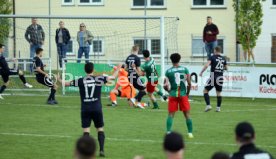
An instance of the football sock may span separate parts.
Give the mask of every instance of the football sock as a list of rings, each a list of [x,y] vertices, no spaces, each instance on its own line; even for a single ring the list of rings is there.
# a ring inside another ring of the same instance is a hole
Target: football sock
[[[22,84],[26,84],[26,80],[24,76],[25,75],[19,75],[20,80],[24,83]]]
[[[187,118],[186,123],[188,129],[188,133],[192,133],[193,131],[192,119],[188,119]]]
[[[51,92],[48,98],[48,101],[51,101],[52,99],[52,94]]]
[[[99,131],[98,134],[98,140],[100,148],[100,151],[104,151],[104,145],[105,139],[105,135],[103,131]]]
[[[5,84],[4,86],[3,84],[2,87],[0,89],[0,94],[3,93],[6,88]]]
[[[210,105],[210,98],[208,93],[204,93],[204,97],[206,104],[206,105]]]
[[[153,101],[153,104],[154,108],[158,108],[159,107],[157,102],[155,101]]]
[[[163,96],[164,95],[160,89],[157,93],[159,96]]]
[[[138,102],[141,102],[143,96],[147,94],[146,93],[143,89],[142,91],[139,91],[138,95],[135,97]]]
[[[217,107],[221,107],[222,97],[221,96],[217,96]]]
[[[89,136],[91,134],[89,132],[85,132],[84,131],[83,136]]]
[[[55,96],[56,90],[55,89],[51,89],[52,99],[53,100],[55,100]]]
[[[169,116],[167,118],[167,123],[166,124],[167,128],[167,132],[171,132],[171,130],[173,122],[173,117]]]
[[[116,101],[116,94],[112,92],[110,92],[110,98],[112,102],[115,101]]]
[[[52,88],[51,87],[51,92],[49,96],[48,101],[53,100],[55,100],[55,96],[56,90]]]

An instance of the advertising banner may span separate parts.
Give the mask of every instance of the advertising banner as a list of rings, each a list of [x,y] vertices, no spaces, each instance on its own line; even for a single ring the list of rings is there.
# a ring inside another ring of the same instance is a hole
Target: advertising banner
[[[80,78],[86,76],[86,74],[84,70],[84,63],[67,63],[66,66],[66,73],[65,80],[68,81]],[[96,76],[101,75],[112,75],[113,71],[113,68],[109,67],[108,64],[94,64],[94,73],[92,73]],[[115,86],[103,85],[102,90],[102,92],[110,92],[113,88]],[[70,92],[77,92],[79,91],[78,87],[66,87],[65,90],[67,93]]]
[[[84,77],[86,74],[84,70],[84,63],[67,63],[66,66],[66,73],[65,80],[68,81],[80,78],[80,77]],[[97,76],[106,75],[112,75],[114,70],[107,64],[94,64],[94,71],[93,75]],[[113,84],[111,83],[112,84],[103,85],[102,90],[102,92],[109,93],[115,86],[113,82]],[[66,87],[65,90],[65,92],[78,92],[79,89],[76,87]],[[156,69],[159,75],[161,74],[160,70],[160,65],[156,65]],[[140,79],[143,81],[145,81],[145,77]]]
[[[223,96],[236,97],[241,97],[264,98],[276,98],[276,69],[272,67],[252,67],[230,66],[228,71],[225,71],[224,75],[224,79],[223,90],[222,92]],[[203,90],[206,82],[210,76],[210,70],[208,69],[203,75],[203,77],[200,77],[199,74],[203,66],[186,66],[189,70],[191,75],[192,85],[191,95],[203,95]],[[210,95],[214,96],[217,94],[214,88],[210,93]]]
[[[240,97],[263,98],[276,98],[276,68],[272,67],[259,67],[247,66],[249,67],[241,66],[228,66],[229,70],[224,72],[224,79],[222,95],[230,97]],[[208,68],[205,72],[202,77],[199,76],[200,70],[201,72],[203,66],[191,65],[186,67],[188,68],[191,76],[192,86],[190,95],[202,96],[206,81],[210,78],[210,71]],[[81,77],[85,76],[84,68],[84,64],[70,63],[66,63],[66,80],[72,80]],[[108,64],[94,64],[94,75],[101,75],[105,74],[108,75],[112,75],[113,69],[108,66]],[[114,85],[105,85],[102,89],[103,92],[110,92],[114,87]],[[78,91],[78,88],[72,87],[67,87],[65,92],[74,92]],[[209,92],[211,96],[215,96],[216,94],[215,88]],[[157,69],[159,76],[160,74],[160,65],[156,65]],[[170,65],[165,65],[166,70],[172,66]]]

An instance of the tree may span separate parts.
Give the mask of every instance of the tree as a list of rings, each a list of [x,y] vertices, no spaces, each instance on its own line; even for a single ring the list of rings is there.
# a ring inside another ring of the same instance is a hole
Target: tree
[[[6,42],[9,35],[11,25],[10,22],[11,22],[10,19],[6,18],[0,18],[0,43],[2,43],[2,44]],[[0,14],[11,14],[12,12],[12,2],[9,0],[0,0]]]
[[[237,37],[247,55],[247,61],[250,62],[250,57],[252,57],[254,63],[255,61],[253,51],[254,47],[255,49],[256,43],[258,38],[261,33],[261,28],[263,21],[262,19],[263,15],[261,0],[233,0],[233,3],[234,1],[233,7],[236,13],[236,17],[235,21],[236,21],[238,27],[237,30]]]

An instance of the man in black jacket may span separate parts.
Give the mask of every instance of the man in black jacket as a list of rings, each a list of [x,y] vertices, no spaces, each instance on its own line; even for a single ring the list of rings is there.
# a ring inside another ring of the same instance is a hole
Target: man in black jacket
[[[64,23],[65,22],[61,21],[60,20],[59,25],[61,27],[56,30],[55,41],[57,45],[57,49],[59,57],[59,63],[61,69],[62,67],[62,59],[67,57],[66,56],[66,55],[68,44],[71,38],[70,34],[68,29],[64,27]]]
[[[273,159],[273,157],[268,153],[256,147],[254,143],[255,137],[255,132],[253,127],[250,123],[246,122],[242,122],[237,125],[235,130],[236,136],[236,140],[239,145],[240,145],[240,149],[238,152],[234,153],[231,159]]]
[[[212,22],[212,17],[208,16],[207,19],[207,23],[205,27],[204,26],[203,35],[203,41],[205,44],[205,48],[207,53],[208,59],[212,56],[211,55],[214,51],[214,49],[217,45],[217,36],[219,33],[218,27],[214,24]]]

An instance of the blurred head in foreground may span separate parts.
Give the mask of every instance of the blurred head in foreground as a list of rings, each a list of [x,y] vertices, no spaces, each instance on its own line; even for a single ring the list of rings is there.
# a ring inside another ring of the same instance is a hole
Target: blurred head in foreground
[[[174,132],[170,132],[172,133],[167,134],[164,139],[163,148],[167,159],[184,159],[184,150],[185,146],[183,136],[181,134]]]
[[[88,136],[83,136],[77,140],[75,150],[75,159],[95,159],[96,155],[96,143],[94,139],[92,137]]]

